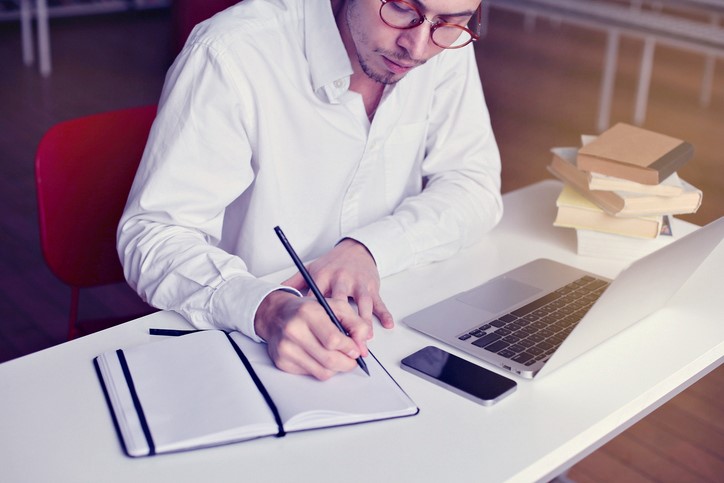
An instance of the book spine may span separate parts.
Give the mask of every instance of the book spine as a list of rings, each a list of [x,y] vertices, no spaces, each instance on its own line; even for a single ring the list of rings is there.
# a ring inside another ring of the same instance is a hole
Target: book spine
[[[693,145],[687,142],[683,142],[675,148],[660,158],[650,165],[650,168],[657,174],[658,178],[657,184],[661,182],[675,172],[689,160],[693,157],[694,150]]]

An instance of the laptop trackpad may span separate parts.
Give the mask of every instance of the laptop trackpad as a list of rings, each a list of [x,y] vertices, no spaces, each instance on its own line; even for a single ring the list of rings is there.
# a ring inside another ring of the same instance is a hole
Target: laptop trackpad
[[[466,292],[462,293],[455,298],[468,305],[494,313],[498,313],[512,308],[517,304],[541,291],[541,289],[518,281],[510,278],[498,278]]]

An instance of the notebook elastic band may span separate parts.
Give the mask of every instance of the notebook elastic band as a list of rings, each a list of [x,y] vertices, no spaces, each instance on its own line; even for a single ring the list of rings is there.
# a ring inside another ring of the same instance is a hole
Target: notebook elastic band
[[[262,382],[254,370],[251,364],[247,358],[236,344],[228,333],[225,333],[230,343],[241,360],[259,391],[262,395],[268,406],[272,412],[276,423],[278,427],[277,437],[282,437],[286,434],[281,417],[275,404]]]
[[[149,426],[148,425],[141,403],[138,397],[128,365],[123,351],[119,348],[116,352],[120,364],[136,411],[145,437],[149,448],[149,452],[148,455],[151,456],[155,454],[155,447]]]

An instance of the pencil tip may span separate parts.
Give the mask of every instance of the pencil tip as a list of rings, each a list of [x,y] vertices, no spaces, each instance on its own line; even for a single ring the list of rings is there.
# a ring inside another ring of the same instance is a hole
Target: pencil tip
[[[358,360],[358,364],[361,369],[369,376],[371,376],[367,366],[361,358]]]

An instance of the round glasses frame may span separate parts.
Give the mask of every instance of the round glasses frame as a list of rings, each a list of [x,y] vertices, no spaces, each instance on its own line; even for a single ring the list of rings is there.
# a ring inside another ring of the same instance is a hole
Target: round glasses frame
[[[432,42],[437,46],[444,49],[456,49],[464,47],[480,38],[481,14],[481,5],[477,8],[473,18],[474,25],[476,26],[477,33],[470,29],[461,25],[447,22],[441,22],[433,23],[414,5],[405,0],[380,0],[381,4],[379,12],[380,19],[389,27],[401,30],[409,30],[420,26],[426,21],[431,24],[430,35]],[[417,14],[417,20],[407,26],[400,26],[389,23],[383,14],[386,5],[399,4],[409,9]],[[448,28],[453,28],[460,31],[460,34],[467,33],[470,37],[468,40],[460,44],[445,45],[437,42],[434,35],[435,31],[443,27]]]

